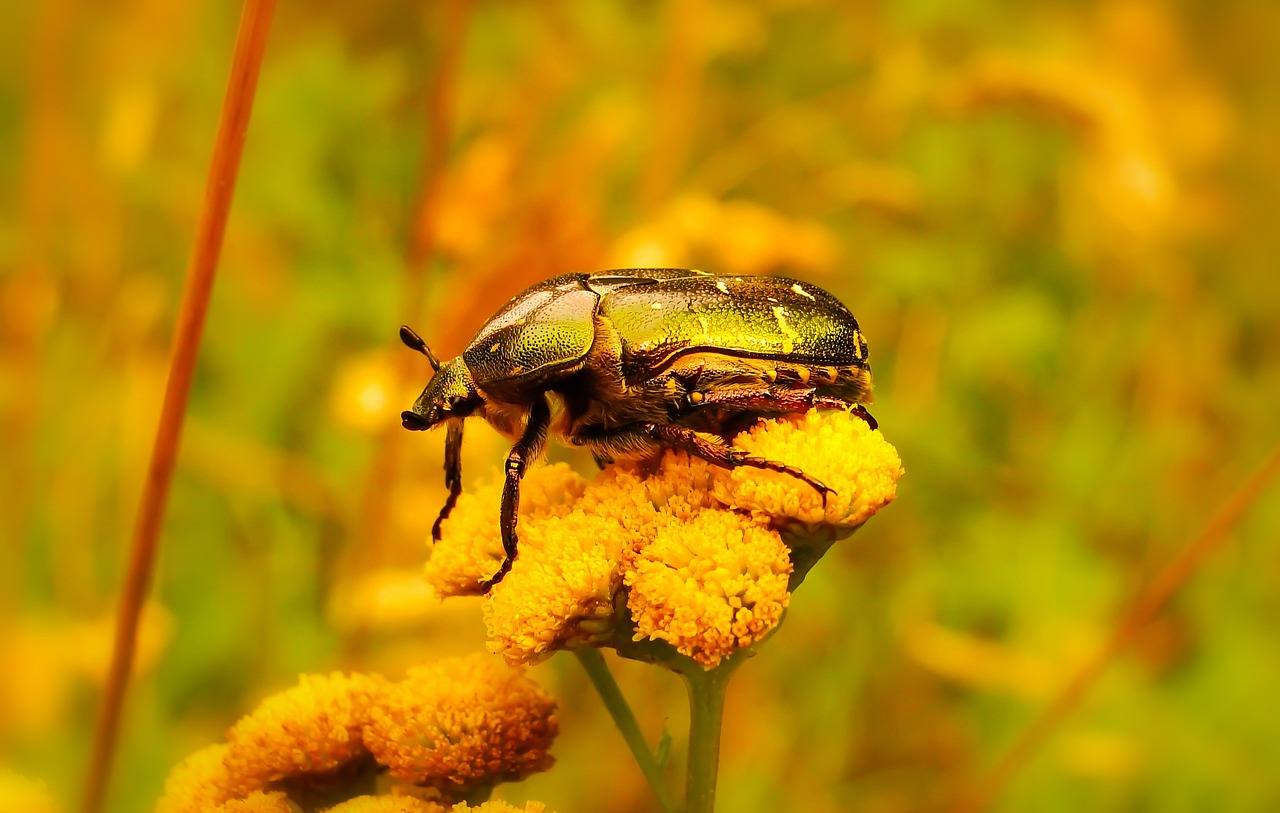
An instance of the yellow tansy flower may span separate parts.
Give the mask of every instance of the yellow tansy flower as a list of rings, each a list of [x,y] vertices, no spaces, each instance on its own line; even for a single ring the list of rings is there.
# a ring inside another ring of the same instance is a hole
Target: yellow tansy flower
[[[521,673],[486,655],[446,660],[412,669],[404,681],[390,685],[364,733],[364,741],[379,763],[387,766],[394,778],[451,792],[501,781],[515,781],[550,767],[554,759],[547,752],[558,731],[554,699]]]
[[[18,813],[56,813],[60,809],[51,796],[43,783],[28,779],[6,768],[0,768],[0,811]]]
[[[329,809],[326,813],[449,813],[449,809],[437,803],[403,795],[380,795],[378,796],[362,796],[349,800]]]
[[[628,607],[635,622],[635,640],[660,639],[675,645],[676,649],[709,669],[738,649],[751,645],[779,623],[790,598],[786,587],[792,569],[787,548],[776,531],[741,514],[725,510],[709,510],[686,522],[672,521],[659,530],[653,541],[635,553],[625,575],[629,590]]]
[[[744,467],[714,470],[714,496],[724,504],[769,518],[778,526],[798,526],[810,531],[826,529],[834,539],[849,534],[895,498],[897,481],[904,472],[896,449],[859,417],[840,411],[811,411],[802,416],[763,421],[735,438],[735,445],[763,457],[796,466],[834,491],[828,494],[825,509],[821,495],[803,481],[787,474]]]
[[[545,804],[537,802],[527,802],[522,806],[518,807],[499,800],[492,800],[476,806],[470,806],[464,802],[452,807],[452,813],[545,813],[546,809]]]
[[[378,676],[334,673],[329,675],[302,675],[297,686],[269,697],[254,711],[239,721],[228,733],[229,749],[225,758],[226,767],[236,783],[234,789],[241,791],[259,788],[270,782],[289,777],[306,777],[326,774],[365,754],[361,734],[369,718],[371,707],[385,690],[385,681]]]
[[[620,568],[623,550],[636,536],[612,518],[575,512],[566,517],[533,522],[520,528],[520,554],[507,577],[494,589],[482,609],[490,639],[489,648],[505,658],[511,665],[536,662],[559,649],[609,640],[614,630],[614,598],[622,579]]]
[[[500,479],[489,482],[475,491],[462,494],[442,527],[442,539],[434,544],[425,571],[426,579],[441,597],[480,594],[480,584],[498,570],[504,558],[499,524],[502,484]],[[581,495],[585,484],[582,477],[565,464],[531,468],[521,484],[520,523],[522,529],[542,518],[566,514],[573,500]]]
[[[201,813],[211,810],[240,794],[255,790],[247,780],[234,780],[225,763],[229,748],[225,743],[208,746],[193,753],[171,771],[165,783],[163,795],[157,807],[157,813]]]
[[[809,484],[791,475],[749,467],[727,470],[680,452],[668,451],[656,460],[618,463],[585,485],[560,466],[532,472],[530,488],[522,489],[519,553],[508,576],[492,590],[482,607],[492,649],[512,664],[533,663],[562,648],[620,645],[633,639],[663,639],[707,667],[759,639],[777,624],[788,601],[788,575],[798,582],[834,539],[848,535],[894,498],[903,467],[895,449],[859,417],[840,411],[810,413],[762,421],[734,439],[735,446],[800,469],[830,487],[827,502]],[[501,489],[496,485],[461,499],[428,568],[429,578],[443,594],[475,592],[478,581],[496,570],[502,557],[497,518]]]
[[[259,792],[254,792],[241,799],[230,800],[219,806],[212,808],[205,808],[203,813],[295,813],[296,808],[290,804],[284,793],[276,792],[271,793]]]

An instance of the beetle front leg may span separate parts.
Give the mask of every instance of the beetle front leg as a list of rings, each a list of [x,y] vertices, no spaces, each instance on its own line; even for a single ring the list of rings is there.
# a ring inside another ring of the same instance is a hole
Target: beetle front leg
[[[488,579],[481,583],[481,591],[486,593],[503,579],[510,570],[517,554],[518,539],[517,534],[520,483],[528,464],[534,460],[541,451],[550,425],[551,413],[545,397],[539,397],[533,404],[523,434],[507,456],[500,519],[500,526],[505,557],[500,569]]]
[[[463,425],[459,419],[449,422],[446,432],[445,457],[445,480],[449,495],[432,528],[432,542],[438,542],[441,537],[442,524],[448,517],[455,505],[462,490],[461,471],[461,453]]]

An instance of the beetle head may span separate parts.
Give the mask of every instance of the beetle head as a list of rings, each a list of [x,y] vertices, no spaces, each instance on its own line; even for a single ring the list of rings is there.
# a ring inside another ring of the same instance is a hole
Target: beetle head
[[[466,418],[483,404],[483,399],[476,388],[469,370],[462,358],[456,358],[439,366],[438,370],[416,401],[411,410],[402,412],[402,424],[407,429],[418,431],[430,429],[445,420]]]

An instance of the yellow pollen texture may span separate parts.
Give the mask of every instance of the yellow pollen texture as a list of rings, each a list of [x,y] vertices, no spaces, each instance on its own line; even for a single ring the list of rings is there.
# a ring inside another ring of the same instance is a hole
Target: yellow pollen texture
[[[206,747],[194,753],[172,770],[164,785],[164,793],[157,807],[157,813],[202,813],[206,810],[213,810],[236,795],[233,788],[234,782],[224,762],[230,748],[223,743]]]
[[[363,796],[354,798],[328,809],[327,813],[449,813],[449,809],[437,803],[409,796],[397,795],[382,795],[378,796]]]
[[[219,806],[212,808],[206,808],[202,813],[293,813],[297,810],[288,800],[284,793],[276,792],[271,793],[261,792],[254,792],[241,799],[230,800]]]
[[[228,733],[228,749],[224,761],[235,797],[263,787],[266,783],[284,778],[327,773],[366,753],[361,738],[362,731],[369,718],[370,710],[386,689],[386,682],[378,676],[334,673],[329,675],[303,675],[295,687],[266,698],[257,709],[239,721]]]
[[[498,570],[504,558],[499,521],[503,481],[495,479],[473,491],[463,493],[442,527],[442,539],[432,546],[431,555],[425,569],[425,578],[441,597],[480,594],[480,584]],[[585,481],[566,464],[532,468],[522,480],[519,523],[521,530],[543,518],[565,515],[583,492]]]
[[[734,511],[709,510],[686,522],[673,521],[661,529],[651,543],[636,552],[625,577],[629,589],[628,607],[635,622],[635,640],[648,638],[668,641],[678,650],[709,669],[740,648],[749,646],[778,624],[789,600],[787,585],[792,568],[787,548],[776,531]]]
[[[803,481],[787,474],[744,467],[733,470],[716,469],[713,496],[722,503],[767,518],[780,527],[797,524],[809,527],[827,526],[835,533],[854,530],[894,499],[903,468],[896,449],[859,417],[847,413],[812,411],[797,418],[782,418],[758,424],[735,439],[735,444],[759,456],[795,465],[833,490],[824,508],[821,494]]]
[[[391,685],[364,732],[364,742],[379,763],[387,766],[396,779],[449,792],[506,781],[517,781],[551,766],[550,747],[558,731],[554,699],[518,670],[507,666],[492,657],[480,655],[441,661],[412,669],[405,680]]]

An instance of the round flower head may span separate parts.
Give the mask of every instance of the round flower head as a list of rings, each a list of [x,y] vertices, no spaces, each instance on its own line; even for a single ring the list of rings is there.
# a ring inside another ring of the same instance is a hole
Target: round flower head
[[[59,809],[44,784],[26,778],[5,768],[0,768],[0,811],[11,811],[23,813],[56,813]]]
[[[213,810],[237,795],[255,789],[247,786],[252,783],[234,780],[225,763],[229,748],[225,743],[208,746],[193,753],[171,771],[165,783],[163,795],[157,806],[157,813],[203,813],[208,810]]]
[[[378,796],[363,796],[352,799],[328,809],[327,813],[449,813],[449,809],[437,803],[403,795],[380,795]]]
[[[441,529],[441,539],[434,544],[425,571],[425,577],[440,596],[479,595],[481,583],[497,571],[504,558],[499,521],[499,510],[503,485],[501,480],[494,480],[475,491],[462,494]],[[570,503],[583,493],[584,480],[564,463],[531,469],[522,480],[519,520],[522,529],[544,517],[561,516],[568,512]]]
[[[547,752],[558,731],[554,699],[521,673],[488,656],[476,656],[446,660],[412,669],[405,680],[390,686],[363,733],[366,745],[380,764],[387,766],[394,777],[406,782],[452,792],[504,781],[516,781],[550,767],[554,759]]]
[[[217,807],[203,809],[205,813],[295,813],[296,808],[290,804],[284,793],[276,792],[269,793],[261,792],[254,792],[241,799],[230,800]]]
[[[895,448],[858,416],[838,411],[811,411],[801,416],[762,421],[734,439],[735,445],[757,455],[796,466],[831,489],[824,504],[822,496],[807,483],[788,474],[746,467],[714,470],[713,494],[723,504],[767,518],[777,526],[790,530],[827,533],[831,539],[847,536],[895,498],[897,482],[904,470]]]
[[[623,550],[633,537],[615,519],[575,512],[565,517],[534,521],[520,528],[520,553],[510,573],[492,592],[482,608],[492,650],[513,665],[535,662],[549,656],[557,649],[581,646],[608,639],[614,631],[614,597],[621,582],[620,566]]]
[[[635,552],[625,574],[629,589],[628,606],[635,623],[634,640],[659,639],[669,641],[679,651],[709,669],[738,649],[751,645],[779,623],[790,598],[787,588],[791,567],[787,548],[776,530],[739,513],[719,509],[703,512],[687,522],[673,520],[660,529],[652,542]]]
[[[295,687],[266,698],[255,711],[240,720],[228,733],[229,748],[224,762],[240,791],[263,787],[266,783],[287,778],[319,778],[366,754],[360,735],[369,718],[371,708],[383,692],[386,683],[378,676],[334,673],[330,675],[303,675]]]

